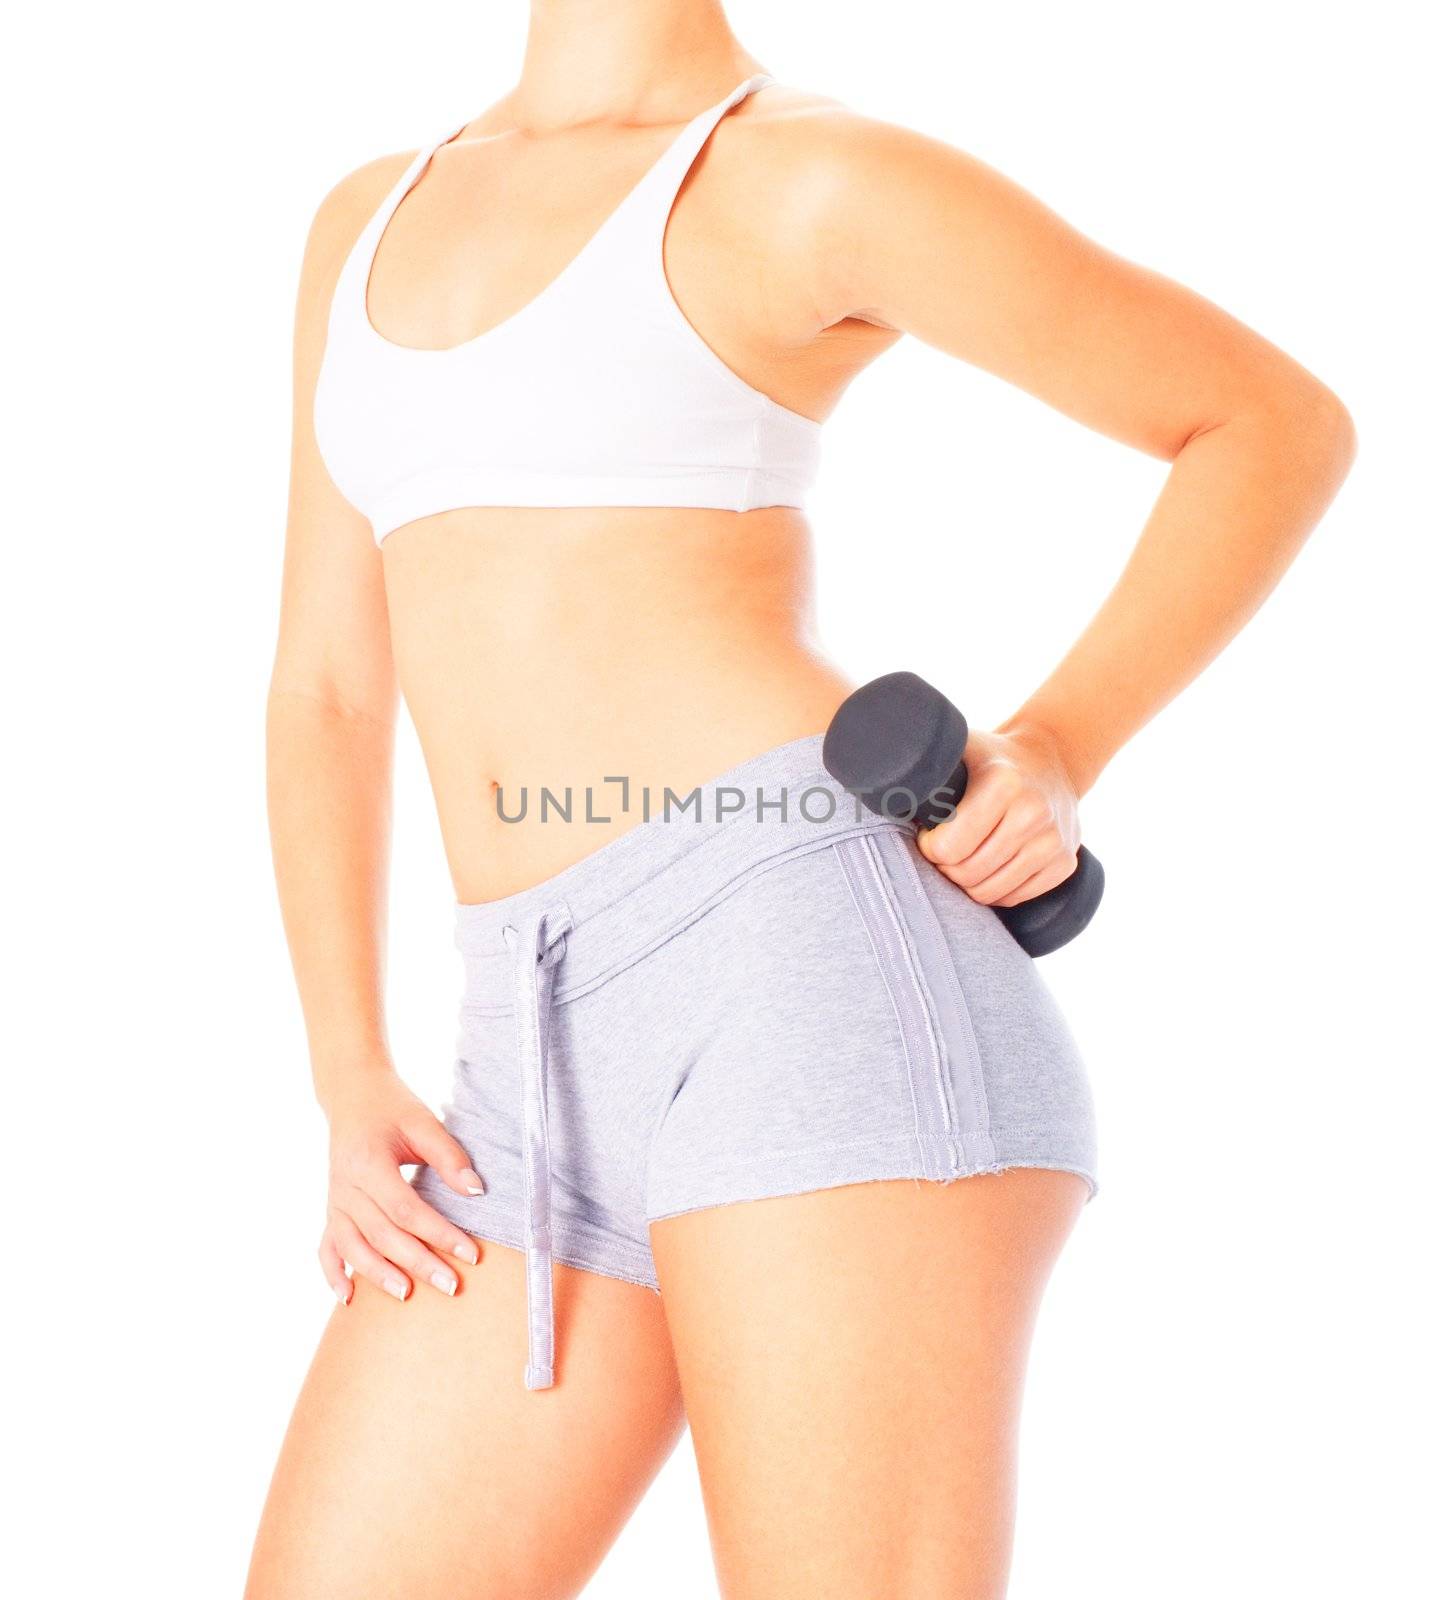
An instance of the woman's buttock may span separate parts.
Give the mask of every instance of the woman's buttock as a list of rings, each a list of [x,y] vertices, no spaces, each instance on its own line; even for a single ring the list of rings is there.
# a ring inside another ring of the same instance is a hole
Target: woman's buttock
[[[647,818],[670,791],[677,796],[763,751],[821,730],[852,685],[818,653],[812,637],[811,538],[801,514],[783,507],[748,513],[644,508],[569,510],[508,508],[450,512],[396,530],[383,544],[391,633],[402,690],[426,758],[458,900],[489,901],[542,882]]]

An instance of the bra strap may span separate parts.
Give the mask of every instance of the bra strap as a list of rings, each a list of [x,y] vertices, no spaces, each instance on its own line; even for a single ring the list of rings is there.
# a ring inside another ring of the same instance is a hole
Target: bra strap
[[[333,317],[339,307],[345,307],[351,316],[367,320],[365,301],[366,288],[381,238],[395,212],[417,182],[437,151],[456,137],[466,125],[464,120],[419,150],[374,212],[355,241],[340,271],[333,304]]]
[[[620,209],[631,213],[651,232],[661,230],[670,214],[682,183],[717,125],[731,108],[756,90],[776,80],[768,73],[759,73],[743,81],[718,103],[700,113],[686,126]]]

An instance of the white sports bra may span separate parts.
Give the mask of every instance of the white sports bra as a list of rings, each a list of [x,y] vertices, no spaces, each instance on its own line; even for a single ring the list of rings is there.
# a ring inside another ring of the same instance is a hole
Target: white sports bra
[[[383,337],[370,322],[365,299],[373,258],[385,227],[438,148],[462,130],[458,128],[418,153],[352,247],[336,282],[314,405],[315,432],[323,461],[342,495],[370,520],[377,542],[406,523],[450,509],[479,506],[668,506],[744,510],[773,505],[800,506],[816,474],[821,425],[762,395],[725,364],[689,323],[672,294],[663,269],[662,238],[678,189],[716,124],[733,105],[773,78],[758,73],[690,122],[559,275],[521,310],[477,337],[444,349],[407,348]]]

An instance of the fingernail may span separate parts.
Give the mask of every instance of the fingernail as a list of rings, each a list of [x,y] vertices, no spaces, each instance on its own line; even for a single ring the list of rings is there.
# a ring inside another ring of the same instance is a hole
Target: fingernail
[[[407,1282],[403,1279],[394,1276],[385,1278],[383,1286],[387,1292],[399,1300],[405,1300],[407,1293]]]
[[[439,1269],[431,1275],[430,1281],[438,1289],[448,1295],[454,1295],[457,1287],[457,1281],[451,1274]]]
[[[339,1302],[344,1306],[348,1305],[351,1295],[351,1286],[348,1282],[344,1284],[340,1283],[333,1285],[334,1292]]]
[[[478,1264],[478,1253],[475,1246],[469,1242],[463,1242],[455,1246],[452,1253],[458,1258],[471,1265]]]
[[[468,1193],[475,1196],[482,1196],[485,1192],[485,1187],[481,1178],[477,1173],[470,1169],[465,1169],[459,1176]]]

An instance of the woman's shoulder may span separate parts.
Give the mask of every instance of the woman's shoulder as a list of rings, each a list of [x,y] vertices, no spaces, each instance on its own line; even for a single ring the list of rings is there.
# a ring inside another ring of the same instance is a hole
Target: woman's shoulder
[[[417,154],[413,151],[378,157],[347,173],[326,192],[311,217],[301,262],[298,307],[298,334],[304,339],[319,338],[342,268],[365,227]]]
[[[784,83],[773,83],[744,103],[729,122],[735,124],[736,148],[780,185],[771,198],[779,203],[811,197],[815,201],[825,196],[886,203],[891,186],[900,181],[911,185],[945,176],[954,184],[970,176],[981,181],[990,170],[960,148],[903,123],[870,113],[837,97]]]
[[[375,158],[345,174],[323,196],[313,215],[310,235],[312,244],[325,254],[336,248],[348,250],[385,198],[414,160],[419,151],[411,150]]]

